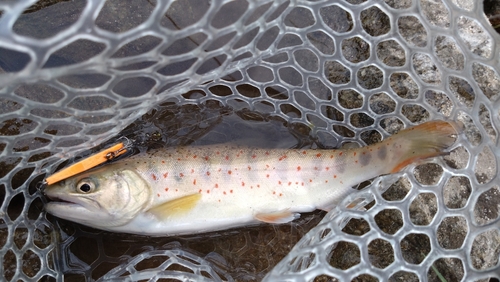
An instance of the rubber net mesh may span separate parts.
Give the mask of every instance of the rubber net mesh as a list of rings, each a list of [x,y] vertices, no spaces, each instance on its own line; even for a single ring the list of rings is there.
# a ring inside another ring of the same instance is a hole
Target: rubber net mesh
[[[87,279],[103,281],[256,281],[261,280],[354,281],[483,281],[500,276],[499,108],[499,37],[485,18],[482,2],[470,0],[300,1],[194,1],[117,1],[0,1],[0,240],[2,281],[83,281]],[[321,219],[325,212],[306,214],[296,222],[277,226],[266,225],[195,236],[155,238],[107,233],[56,219],[43,212],[44,199],[35,185],[69,158],[91,154],[88,149],[126,135],[142,147],[216,143],[248,138],[267,146],[326,147],[359,146],[377,142],[405,127],[435,119],[459,120],[465,127],[449,155],[411,166],[399,174],[376,178]]]

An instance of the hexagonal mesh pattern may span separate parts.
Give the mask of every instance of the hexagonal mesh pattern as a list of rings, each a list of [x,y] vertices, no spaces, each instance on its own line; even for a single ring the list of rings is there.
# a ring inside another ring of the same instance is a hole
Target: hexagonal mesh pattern
[[[500,197],[499,176],[500,82],[498,54],[500,39],[486,21],[481,3],[472,0],[342,1],[192,1],[102,1],[94,0],[65,2],[32,0],[0,2],[0,245],[3,261],[0,265],[3,278],[10,281],[94,279],[104,281],[177,279],[199,281],[297,280],[318,281],[426,280],[471,281],[500,276]],[[47,217],[36,183],[70,157],[117,135],[132,136],[136,130],[163,145],[221,142],[233,139],[230,132],[249,129],[288,141],[275,145],[334,147],[373,144],[403,128],[434,119],[458,120],[465,126],[450,154],[406,169],[403,173],[377,178],[365,188],[346,199],[317,225],[319,213],[307,215],[292,224],[227,231],[203,237],[148,239],[96,231]]]

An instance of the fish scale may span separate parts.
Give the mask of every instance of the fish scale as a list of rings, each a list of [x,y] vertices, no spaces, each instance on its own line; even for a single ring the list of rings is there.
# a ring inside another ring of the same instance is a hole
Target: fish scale
[[[196,192],[204,194],[204,200],[222,204],[244,195],[249,191],[260,198],[267,197],[274,199],[291,196],[306,195],[312,190],[326,190],[327,186],[354,185],[358,181],[348,175],[344,177],[345,171],[344,167],[352,163],[352,167],[348,172],[354,175],[358,172],[356,168],[362,169],[371,162],[361,162],[362,155],[366,161],[372,153],[367,149],[351,150],[352,154],[342,151],[327,153],[320,153],[316,150],[265,150],[223,146],[211,146],[192,149],[178,149],[162,150],[151,153],[147,162],[143,162],[144,167],[140,167],[143,156],[139,155],[125,162],[123,166],[135,165],[141,176],[158,193],[153,205]],[[380,175],[376,169],[371,169],[373,176]],[[374,162],[379,161],[384,161],[385,158],[373,158]],[[356,157],[358,150],[362,150]],[[253,207],[258,205],[252,202]],[[135,159],[139,160],[133,165]]]
[[[360,148],[343,150],[277,149],[271,150],[220,145],[184,148],[162,149],[133,156],[74,177],[62,183],[49,186],[45,192],[49,198],[56,199],[47,205],[47,211],[61,217],[106,230],[149,235],[175,235],[211,231],[263,222],[274,223],[288,222],[298,217],[298,213],[319,209],[329,210],[347,195],[355,191],[352,186],[380,175],[397,172],[412,162],[442,154],[442,150],[453,144],[456,126],[442,121],[433,121],[405,130],[379,143]],[[91,191],[80,192],[81,185],[89,185]],[[85,211],[86,217],[79,216],[74,212],[79,209]]]

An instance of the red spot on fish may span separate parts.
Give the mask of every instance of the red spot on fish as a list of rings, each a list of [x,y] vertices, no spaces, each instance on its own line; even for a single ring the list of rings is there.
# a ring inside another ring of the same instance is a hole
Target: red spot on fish
[[[167,172],[163,174],[163,177],[166,178],[168,177],[168,172]]]
[[[221,170],[221,168],[219,168],[218,171],[219,173]]]
[[[327,171],[331,168],[328,167],[326,167],[325,170]]]
[[[337,177],[337,175],[334,175],[334,179],[338,178]]]
[[[179,158],[176,160],[181,161],[181,159]]]
[[[299,165],[297,168],[297,171],[300,171],[301,169],[301,167]]]
[[[207,161],[210,159],[208,158],[210,157],[206,156],[203,158]]]
[[[271,176],[268,174],[267,173],[266,178],[269,178]]]
[[[277,194],[275,193],[277,192],[273,191],[273,195]]]
[[[370,148],[370,152],[374,151],[372,150],[374,149]]]
[[[151,175],[154,181],[158,180],[157,179],[157,176],[154,174]]]
[[[355,163],[358,163],[358,160],[355,160]]]
[[[304,150],[302,153],[302,154],[306,155],[307,153],[308,152]]]
[[[182,173],[179,174],[180,177],[184,177],[184,174]]]
[[[319,170],[318,167],[314,167],[314,170]]]
[[[210,192],[210,190],[207,190],[207,194],[211,193]]]
[[[243,182],[240,184],[243,186],[245,186],[245,183]]]
[[[270,167],[267,163],[266,166],[266,168],[269,168]]]
[[[295,183],[297,186],[299,182],[295,182]]]
[[[218,201],[219,202],[221,202],[220,198]]]
[[[356,156],[357,152],[353,152],[353,156]]]
[[[301,182],[301,186],[304,186],[304,182]]]
[[[160,197],[160,194],[158,192],[157,196]]]
[[[169,187],[165,188],[165,191],[168,192],[169,188],[167,188]]]
[[[215,187],[215,188],[219,188],[219,186],[216,182]]]
[[[178,189],[175,189],[176,192],[178,192]]]
[[[252,158],[255,159],[256,157],[255,153],[254,155],[253,153]]]
[[[330,158],[333,159],[334,157],[334,155],[330,155]]]
[[[325,183],[328,183],[328,180],[325,180]]]
[[[271,154],[267,151],[266,150],[265,155],[269,155]]]
[[[191,169],[191,173],[194,173],[194,169]]]
[[[229,160],[229,156],[226,155],[225,158],[227,160]]]
[[[226,195],[226,192],[224,190],[223,194]]]
[[[289,187],[292,183],[293,182],[288,182]]]
[[[279,160],[280,161],[281,161],[287,158],[287,155],[284,155],[280,157]]]
[[[210,172],[208,170],[206,173],[207,176],[210,176]]]
[[[160,161],[163,163],[161,164],[165,164],[165,161],[164,160]]]
[[[321,157],[322,154],[321,153],[317,153],[316,156],[316,157],[320,158],[318,157]]]
[[[203,192],[202,191],[202,189],[199,189],[199,193]]]
[[[248,166],[248,170],[250,171],[251,170],[251,166]]]
[[[308,181],[312,183],[314,181],[312,179],[308,179],[310,180]]]
[[[193,180],[193,185],[196,185],[196,179]]]
[[[284,194],[280,193],[279,196],[282,196]]]
[[[341,152],[340,151],[339,156],[342,156],[343,152]]]
[[[280,181],[278,181],[278,184],[281,185],[283,183]]]
[[[363,155],[366,155],[366,152],[362,152]]]
[[[260,188],[260,185],[258,183],[257,188]]]
[[[218,151],[215,153],[218,155],[221,153]]]
[[[197,157],[197,155],[194,155],[193,158],[196,159]]]
[[[233,190],[230,190],[230,193],[233,193]]]
[[[228,174],[232,174],[232,171],[230,170],[228,170]]]

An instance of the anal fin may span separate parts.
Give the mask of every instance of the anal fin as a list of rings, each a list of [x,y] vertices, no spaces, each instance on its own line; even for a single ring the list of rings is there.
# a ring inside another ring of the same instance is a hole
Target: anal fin
[[[258,213],[254,216],[257,220],[268,223],[277,224],[285,223],[290,222],[300,217],[300,213],[293,213],[287,210],[283,210],[285,211],[280,211],[268,213]]]
[[[170,217],[168,216],[173,216],[182,214],[187,212],[193,209],[201,198],[201,194],[197,193],[188,195],[160,204],[148,210],[149,213],[151,213],[160,219],[164,219]]]

